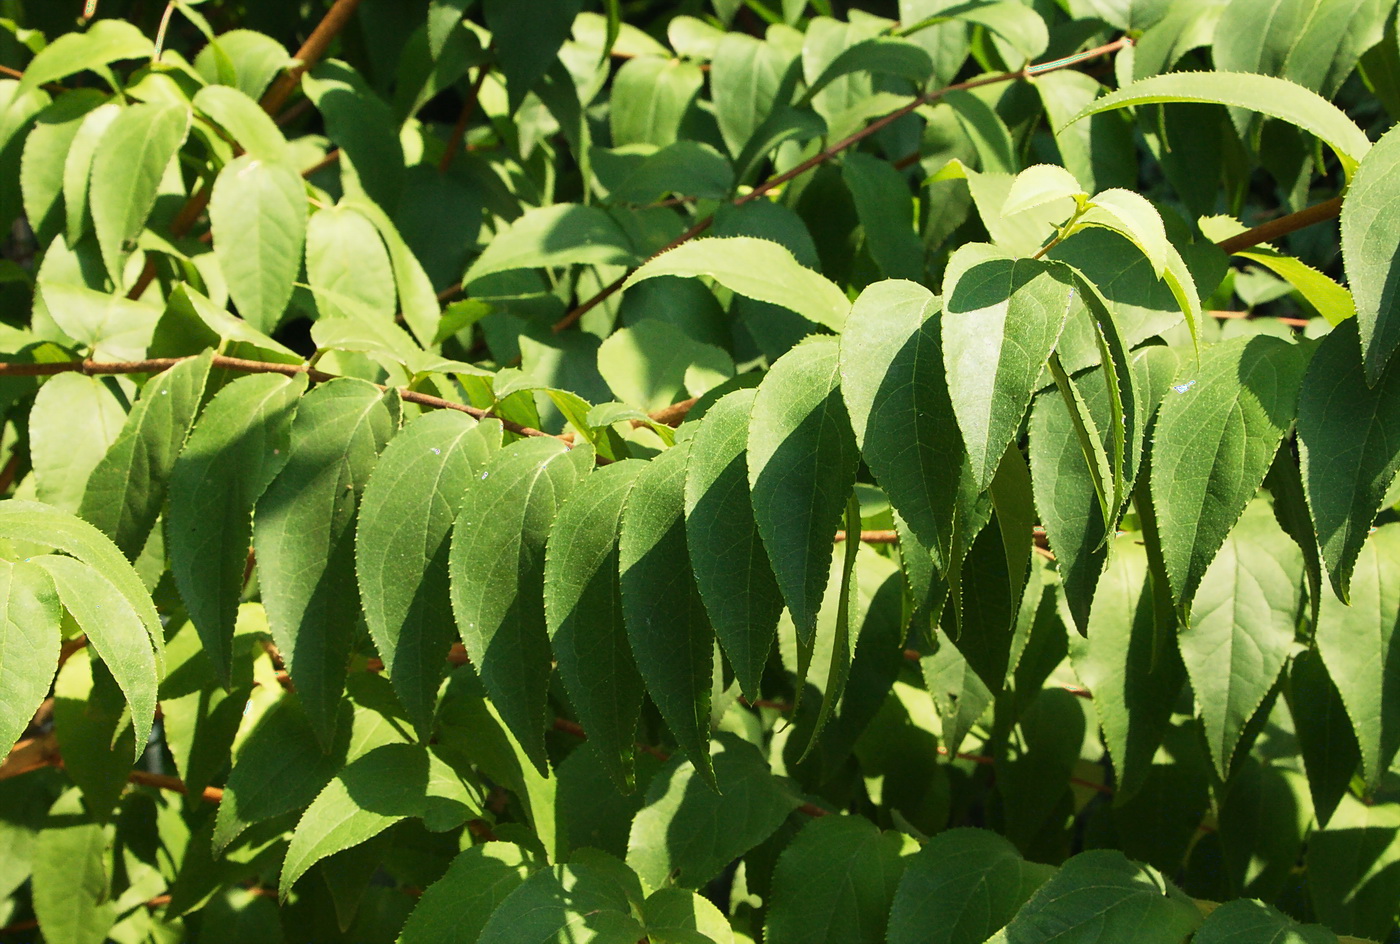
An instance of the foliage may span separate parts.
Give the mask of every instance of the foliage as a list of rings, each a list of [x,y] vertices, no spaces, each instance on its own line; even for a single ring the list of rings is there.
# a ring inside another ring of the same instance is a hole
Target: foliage
[[[1400,70],[1395,0],[683,0],[362,0],[105,0],[4,1],[0,14],[0,219],[13,221],[0,274],[0,743],[12,748],[0,769],[0,942],[221,941],[1024,944],[1400,941],[1400,204],[1396,195]]]

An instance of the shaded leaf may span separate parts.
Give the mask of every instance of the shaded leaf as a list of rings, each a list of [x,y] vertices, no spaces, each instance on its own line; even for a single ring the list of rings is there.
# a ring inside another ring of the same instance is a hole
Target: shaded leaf
[[[1366,379],[1369,386],[1376,386],[1400,339],[1400,267],[1396,264],[1400,251],[1400,227],[1395,223],[1400,205],[1387,182],[1393,180],[1400,157],[1400,134],[1387,134],[1381,138],[1359,167],[1343,202],[1341,221],[1342,250],[1348,282],[1354,294]]]

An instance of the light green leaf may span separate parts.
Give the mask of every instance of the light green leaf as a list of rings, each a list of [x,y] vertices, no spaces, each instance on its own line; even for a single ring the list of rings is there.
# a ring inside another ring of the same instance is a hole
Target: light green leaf
[[[440,55],[450,36],[461,23],[465,13],[476,0],[430,0],[427,19],[427,32],[430,58],[437,59]]]
[[[1047,164],[1038,164],[1027,168],[1016,175],[1001,209],[1002,215],[1012,215],[1059,200],[1089,196],[1084,188],[1069,171],[1059,165]]]
[[[1147,78],[1104,96],[1076,116],[1077,120],[1116,108],[1175,102],[1213,103],[1243,108],[1286,121],[1319,138],[1336,152],[1347,178],[1351,177],[1371,146],[1365,134],[1339,109],[1317,94],[1289,80],[1260,75],[1221,71],[1172,73]]]
[[[1102,225],[1126,236],[1146,256],[1158,278],[1164,278],[1170,261],[1175,252],[1167,238],[1162,219],[1155,206],[1139,194],[1120,188],[1114,188],[1095,194],[1091,201],[1091,207],[1081,218],[1081,223],[1088,225]]]
[[[351,318],[384,323],[392,322],[397,300],[393,269],[388,253],[373,223],[351,206],[341,205],[316,212],[310,218],[306,234],[306,268],[308,281],[317,299],[317,305],[323,317]]]
[[[773,109],[790,64],[795,60],[773,42],[765,42],[742,33],[728,32],[718,44],[711,64],[710,81],[716,119],[726,147],[731,155],[737,159]]]
[[[119,387],[112,381],[72,372],[50,378],[40,389],[29,415],[31,456],[36,498],[66,512],[77,513],[91,474],[111,445],[116,441],[127,418]]]
[[[90,349],[92,359],[120,361],[141,359],[147,352],[155,328],[161,316],[160,308],[147,302],[131,300],[120,294],[109,294],[76,285],[40,280],[37,286],[50,316],[69,337]]]
[[[446,654],[456,635],[449,591],[449,535],[469,480],[474,479],[501,445],[502,431],[497,422],[479,424],[458,411],[443,410],[427,413],[408,423],[384,450],[365,488],[356,533],[356,571],[366,623],[398,696],[416,725],[425,728],[431,719],[439,685],[447,673]]]
[[[397,428],[397,415],[378,388],[363,381],[343,377],[317,387],[303,398],[291,427],[286,464],[258,502],[254,522],[254,545],[260,568],[260,589],[272,634],[323,748],[331,744],[360,606],[354,571],[354,526],[359,500],[379,455]]]
[[[586,445],[574,448],[552,437],[519,440],[496,452],[465,484],[454,528],[450,556],[452,607],[458,630],[482,682],[512,733],[542,776],[547,773],[544,734],[547,724],[547,692],[552,663],[543,599],[546,540],[559,508],[592,467],[595,455]]]
[[[432,283],[422,265],[388,215],[376,204],[367,198],[355,197],[342,202],[357,210],[374,224],[388,251],[393,268],[399,303],[404,322],[422,347],[431,347],[437,335],[441,311]]]
[[[773,877],[772,903],[767,915],[764,940],[770,944],[852,944],[856,942],[883,943],[891,903],[904,866],[901,856],[906,839],[897,833],[882,833],[873,823],[860,816],[829,815],[810,821],[779,857]]]
[[[1374,387],[1367,384],[1355,326],[1349,320],[1323,338],[1307,369],[1298,398],[1297,424],[1301,474],[1318,546],[1334,591],[1345,603],[1349,598],[1348,587],[1355,562],[1400,466],[1400,452],[1395,445],[1400,434],[1400,369],[1387,369]]]
[[[59,657],[62,611],[55,587],[47,573],[32,563],[0,561],[0,744],[7,752],[23,733],[49,691]]]
[[[1187,615],[1202,575],[1269,470],[1280,441],[1292,422],[1309,350],[1270,336],[1229,339],[1202,349],[1198,361],[1187,358],[1159,410],[1152,447],[1152,497],[1162,535],[1162,552],[1174,600]]]
[[[468,269],[462,281],[467,286],[488,275],[511,270],[566,266],[572,264],[601,265],[632,265],[639,261],[627,235],[607,213],[595,207],[563,203],[528,211],[495,236]]]
[[[647,790],[646,804],[633,820],[626,861],[650,888],[672,883],[683,888],[701,888],[734,860],[770,837],[800,803],[769,770],[768,763],[758,749],[732,734],[722,733],[709,745],[718,792],[694,782],[697,772],[693,763],[674,758],[655,774]]]
[[[283,45],[268,35],[248,29],[235,29],[219,34],[216,42],[210,42],[196,57],[194,63],[196,70],[210,83],[219,82],[239,89],[252,99],[259,100],[276,75],[291,63],[291,58]]]
[[[613,858],[600,852],[537,871],[512,891],[490,917],[477,940],[479,944],[633,944],[645,938],[645,930],[632,914],[636,889],[623,884],[622,874],[628,871]]]
[[[648,939],[655,944],[737,944],[729,919],[713,904],[699,893],[672,887],[660,888],[647,898],[642,908]]]
[[[287,163],[291,160],[287,140],[272,119],[254,98],[237,89],[222,85],[210,85],[198,90],[191,102],[196,111],[218,126],[252,158],[274,164]]]
[[[150,57],[154,51],[153,43],[136,26],[121,19],[103,19],[95,22],[85,33],[69,32],[57,38],[37,54],[25,69],[16,97],[79,72],[95,69],[115,61]]]
[[[174,464],[170,478],[166,538],[175,583],[220,679],[227,685],[231,670],[231,649],[236,613],[252,538],[252,514],[254,504],[286,461],[290,427],[299,397],[306,387],[305,374],[294,379],[272,374],[248,375],[224,387],[210,402]]]
[[[684,394],[692,395],[689,386],[696,385],[695,394],[702,393],[733,376],[734,364],[729,354],[721,348],[695,340],[678,327],[655,318],[645,318],[616,331],[603,341],[597,352],[598,371],[619,400],[646,410],[655,410],[671,405]]]
[[[1059,944],[1090,944],[1097,941],[1133,941],[1137,944],[1178,944],[1201,924],[1201,916],[1194,903],[1179,892],[1151,867],[1131,862],[1118,851],[1098,850],[1079,854],[1070,859],[1034,895],[1000,934],[989,940],[988,944],[1036,944],[1053,939]]]
[[[1073,293],[1069,271],[1053,263],[1014,258],[989,244],[969,244],[957,250],[949,261],[944,282],[944,313],[941,323],[945,366],[952,406],[968,452],[975,483],[979,489],[988,487],[1006,448],[1022,422],[1037,381],[1066,321]]]
[[[850,304],[842,290],[823,276],[799,264],[786,248],[771,241],[749,237],[721,237],[692,240],[649,261],[632,274],[623,286],[624,290],[645,279],[666,275],[685,277],[707,276],[740,295],[787,308],[818,324],[839,331],[844,323]]]
[[[934,5],[940,9],[933,15],[920,16],[921,11],[929,7],[914,5],[913,23],[901,32],[910,33],[949,20],[958,20],[982,26],[1003,40],[1027,62],[1045,52],[1049,39],[1045,22],[1036,12],[1017,2],[973,0],[974,2],[951,4],[939,2]],[[1023,64],[1012,62],[1013,67]]]
[[[297,174],[284,165],[269,163],[247,154],[231,162],[221,170],[213,188],[209,209],[215,254],[228,281],[230,294],[242,317],[260,331],[270,333],[278,326],[293,290],[307,229],[307,206],[305,186]]]
[[[107,827],[85,815],[79,793],[70,789],[59,797],[52,807],[44,829],[39,834],[34,851],[33,900],[34,913],[44,928],[44,939],[63,944],[103,944],[118,917],[117,903],[112,896],[112,861],[111,838]]]
[[[96,89],[80,89],[61,96],[38,115],[33,129],[25,139],[20,171],[20,183],[25,215],[40,244],[46,244],[65,227],[65,208],[63,202],[65,165],[76,138],[89,116],[107,100],[107,96]]]
[[[384,744],[345,766],[318,795],[299,820],[284,861],[279,881],[279,895],[284,901],[297,880],[314,864],[327,856],[363,843],[401,819],[423,815],[428,780],[428,754],[422,746],[408,744]]]
[[[1193,944],[1249,944],[1266,941],[1270,944],[1337,944],[1337,937],[1319,924],[1301,925],[1272,907],[1256,900],[1239,899],[1224,904],[1210,914],[1192,939]]]
[[[812,338],[781,357],[764,377],[754,401],[748,440],[748,474],[755,519],[797,631],[800,652],[810,653],[816,631],[817,615],[830,575],[831,541],[854,482],[859,453],[839,387],[839,349],[835,339]],[[805,658],[799,668],[799,676],[805,676]]]
[[[940,301],[925,288],[912,282],[891,280],[870,285],[855,301],[848,329],[841,338],[841,390],[862,455],[884,492],[923,545],[933,551],[940,570],[950,565],[959,504],[971,501],[976,492],[949,396],[943,368]]]
[[[889,921],[888,944],[981,944],[1009,921],[1052,872],[1052,868],[1026,862],[1008,840],[988,830],[961,828],[942,832],[930,839],[909,861],[895,895]]]
[[[652,460],[638,478],[623,509],[619,550],[620,581],[624,619],[636,665],[652,698],[679,745],[700,769],[702,779],[713,788],[715,773],[710,765],[709,744],[714,635],[689,563],[684,517],[687,444],[680,444]]]
[[[1190,624],[1181,628],[1177,641],[1203,718],[1207,744],[1222,780],[1228,779],[1236,749],[1245,728],[1274,685],[1287,660],[1293,641],[1302,594],[1302,554],[1279,528],[1266,504],[1256,502],[1244,513],[1201,580]]]
[[[1357,317],[1368,385],[1375,386],[1400,341],[1400,297],[1394,275],[1400,251],[1400,223],[1396,223],[1400,205],[1391,186],[1400,157],[1400,134],[1386,133],[1361,163],[1343,201],[1341,225],[1343,258],[1348,281],[1355,296]]]
[[[691,445],[685,488],[686,538],[695,578],[712,625],[745,695],[751,699],[759,697],[761,678],[771,652],[783,601],[759,532],[749,494],[747,460],[750,418],[756,393],[755,389],[733,391],[709,407]]]
[[[892,37],[878,37],[859,41],[847,46],[833,59],[824,66],[821,71],[809,84],[798,106],[806,106],[824,89],[838,78],[855,73],[866,73],[897,76],[921,85],[930,78],[933,72],[933,63],[927,51],[915,43]]]
[[[397,938],[397,944],[476,944],[483,929],[496,909],[529,876],[530,864],[521,848],[509,842],[491,842],[465,849],[453,859],[445,874],[425,890]]]
[[[126,260],[136,248],[136,242],[154,205],[164,173],[185,139],[191,115],[187,106],[163,103],[140,103],[125,108],[113,120],[97,144],[92,162],[89,201],[96,234],[106,268],[114,283],[121,287],[125,282],[123,272]]]
[[[635,786],[633,766],[635,736],[644,693],[624,625],[619,573],[618,540],[623,508],[639,476],[648,466],[640,461],[627,460],[598,469],[579,483],[570,500],[562,504],[549,536],[544,574],[544,607],[550,640],[561,677],[573,705],[605,769],[621,789],[629,791]]]
[[[611,88],[609,120],[613,145],[651,144],[663,147],[675,143],[687,110],[704,84],[704,75],[699,66],[692,62],[643,57],[627,60],[614,76]]]
[[[1332,325],[1335,326],[1356,315],[1356,306],[1351,292],[1327,276],[1298,259],[1284,255],[1266,246],[1261,246],[1233,253],[1238,257],[1257,263],[1285,280]]]
[[[209,375],[212,351],[180,363],[148,381],[115,442],[94,468],[82,497],[80,515],[111,537],[128,559],[135,560],[145,546],[165,501],[170,474],[197,415]]]
[[[1308,778],[1313,807],[1318,825],[1326,826],[1342,797],[1347,793],[1360,764],[1360,751],[1345,705],[1318,652],[1313,648],[1294,655],[1284,690],[1297,735],[1300,753]]]
[[[85,117],[66,154],[63,164],[63,190],[66,240],[69,245],[76,245],[89,228],[89,186],[92,168],[100,141],[116,118],[123,113],[123,107],[113,102],[108,102],[96,108]]]
[[[212,302],[184,282],[174,288],[168,299],[166,312],[157,326],[156,341],[150,353],[152,357],[167,354],[182,355],[193,349],[221,347],[224,355],[285,364],[302,364],[303,357]],[[163,336],[173,340],[173,351],[162,348],[160,340]]]
[[[1400,589],[1389,576],[1400,563],[1400,525],[1391,524],[1380,527],[1362,547],[1356,562],[1349,607],[1328,596],[1322,600],[1316,632],[1317,648],[1341,695],[1360,746],[1364,776],[1370,789],[1376,789],[1400,747],[1400,663],[1395,662],[1400,636]]]

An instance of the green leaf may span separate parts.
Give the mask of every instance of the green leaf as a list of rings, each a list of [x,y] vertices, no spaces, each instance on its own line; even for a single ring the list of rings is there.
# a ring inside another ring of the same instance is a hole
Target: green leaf
[[[137,27],[120,19],[97,20],[86,33],[70,32],[60,36],[38,53],[26,68],[15,96],[16,101],[26,93],[79,72],[96,69],[115,61],[150,57],[154,51],[152,43]]]
[[[1288,658],[1301,604],[1303,555],[1278,527],[1267,505],[1255,502],[1238,521],[1200,582],[1191,623],[1181,628],[1177,641],[1204,721],[1206,740],[1221,780],[1228,779],[1236,749],[1246,727],[1273,687]]]
[[[501,446],[502,429],[496,422],[480,424],[458,411],[444,410],[425,414],[408,423],[383,451],[362,497],[356,536],[356,572],[367,625],[397,694],[415,724],[425,728],[432,716],[438,688],[447,671],[446,654],[456,635],[449,591],[449,533],[462,503],[464,490]]]
[[[173,466],[170,478],[166,538],[175,583],[220,679],[227,685],[230,677],[232,636],[252,537],[252,507],[285,462],[291,421],[307,382],[304,374],[294,379],[273,374],[244,376],[220,390],[208,405]]]
[[[941,322],[945,366],[952,406],[962,432],[977,488],[988,487],[1002,456],[1022,422],[1038,378],[1060,334],[1069,311],[1073,290],[1068,271],[1053,263],[1014,258],[987,244],[969,244],[957,250],[949,261],[944,281],[944,315]]]
[[[1315,650],[1305,650],[1293,658],[1284,692],[1289,704],[1318,824],[1324,827],[1348,790],[1360,763],[1360,750],[1345,705],[1320,656]]]
[[[630,275],[622,287],[624,291],[642,280],[667,275],[684,277],[707,276],[739,295],[787,308],[817,324],[840,331],[851,305],[840,288],[818,273],[799,264],[786,248],[769,240],[737,236],[693,240],[653,258]]]
[[[613,78],[608,112],[612,143],[616,146],[650,144],[663,147],[676,142],[687,110],[704,84],[704,75],[699,65],[691,62],[637,56],[624,62]]]
[[[1251,755],[1242,756],[1228,785],[1221,789],[1218,811],[1219,837],[1226,872],[1232,888],[1238,889],[1241,896],[1275,900],[1292,881],[1306,839],[1316,826],[1304,776],[1282,765],[1261,762]],[[1194,784],[1193,791],[1201,791],[1200,810],[1207,808],[1204,793],[1206,774],[1198,769],[1189,775]]]
[[[711,405],[692,441],[685,487],[686,539],[695,578],[710,620],[744,694],[751,699],[759,697],[762,674],[771,653],[783,600],[760,534],[749,494],[747,464],[750,417],[757,391],[751,389],[734,391]]]
[[[950,566],[959,505],[971,501],[976,491],[964,453],[962,437],[953,414],[943,369],[940,304],[926,288],[911,282],[891,280],[870,285],[857,299],[841,341],[841,389],[862,455],[883,490],[920,542],[934,552],[937,567]]]
[[[530,864],[521,848],[509,842],[490,842],[463,850],[452,862],[445,874],[425,890],[397,938],[397,944],[476,944],[491,915],[514,890],[519,887],[529,874]]]
[[[486,24],[493,35],[499,66],[507,82],[511,111],[516,110],[526,95],[549,68],[570,32],[570,28],[581,7],[581,0],[547,0],[527,7],[509,0],[483,0],[483,11]]]
[[[846,46],[839,54],[824,66],[819,74],[810,82],[799,105],[807,105],[825,88],[840,77],[856,73],[867,73],[902,77],[920,86],[932,76],[934,65],[927,51],[915,43],[896,38],[877,37],[858,41]]]
[[[1316,916],[1336,931],[1382,940],[1394,930],[1395,902],[1400,899],[1400,807],[1394,803],[1368,804],[1346,795],[1326,830],[1314,830],[1309,838],[1306,861],[1310,895]]]
[[[1160,214],[1146,198],[1129,190],[1114,188],[1095,194],[1090,203],[1090,209],[1079,219],[1083,225],[1102,225],[1127,237],[1146,257],[1159,278],[1165,277],[1171,256],[1176,254],[1168,239]]]
[[[462,283],[467,286],[488,275],[511,270],[566,266],[572,264],[601,265],[634,265],[638,260],[631,242],[620,226],[605,212],[595,207],[564,203],[528,211],[495,236],[467,270]]]
[[[290,299],[298,271],[307,229],[307,205],[305,187],[299,176],[285,165],[270,163],[246,154],[225,166],[214,183],[209,209],[215,255],[227,278],[230,294],[242,317],[260,331],[271,333],[277,326]]]
[[[1328,596],[1322,600],[1316,632],[1317,648],[1340,693],[1360,745],[1363,772],[1369,789],[1376,790],[1400,747],[1400,665],[1394,661],[1400,641],[1400,589],[1389,576],[1400,563],[1400,525],[1390,524],[1380,527],[1363,546],[1357,559],[1349,607]]]
[[[63,190],[65,221],[64,231],[68,245],[76,245],[87,231],[90,221],[89,187],[92,167],[100,141],[116,118],[123,113],[123,107],[113,102],[108,102],[91,111],[84,119],[66,154],[63,164]]]
[[[1097,590],[1089,616],[1087,639],[1071,633],[1069,653],[1076,676],[1093,694],[1093,706],[1103,733],[1104,742],[1114,762],[1119,794],[1129,795],[1141,785],[1163,736],[1186,675],[1171,634],[1176,622],[1170,615],[1156,613],[1146,551],[1129,537],[1117,541]]]
[[[654,944],[735,944],[736,940],[729,919],[705,897],[698,893],[676,888],[660,888],[647,898],[642,909],[648,940]]]
[[[1233,253],[1237,257],[1257,263],[1285,280],[1334,327],[1356,314],[1356,306],[1351,293],[1329,277],[1295,258],[1284,255],[1265,245]]]
[[[779,100],[779,92],[794,58],[772,42],[765,42],[743,33],[727,32],[717,46],[711,63],[710,82],[716,120],[727,150],[737,160]]]
[[[1322,140],[1336,153],[1348,178],[1352,176],[1371,145],[1365,134],[1339,109],[1317,94],[1289,80],[1260,75],[1221,71],[1172,73],[1143,79],[1097,100],[1077,116],[1074,121],[1116,108],[1175,102],[1213,103],[1246,109],[1289,122]]]
[[[72,556],[33,558],[54,576],[60,600],[89,635],[89,641],[118,682],[131,705],[133,724],[137,729],[139,750],[143,749],[154,715],[157,674],[163,651],[163,633],[159,617],[139,576],[110,540],[86,522],[39,503],[11,500],[0,502],[0,538],[42,543]],[[106,603],[107,612],[98,612]]]
[[[125,360],[139,360],[145,355],[161,313],[159,308],[146,302],[134,301],[119,294],[107,294],[80,286],[40,280],[37,284],[50,317],[75,341],[89,348],[92,359]]]
[[[1066,862],[1035,894],[1001,933],[990,939],[987,944],[1037,944],[1049,940],[1069,944],[1129,940],[1142,944],[1178,944],[1201,924],[1201,916],[1194,903],[1174,888],[1151,867],[1131,862],[1118,851],[1098,850],[1079,854]]]
[[[477,944],[573,944],[586,941],[590,944],[634,944],[645,937],[645,932],[632,913],[635,898],[640,898],[640,890],[623,883],[620,874],[627,870],[613,858],[600,852],[570,862],[539,870],[514,889],[496,909],[481,932]]]
[[[103,944],[118,917],[117,901],[112,897],[112,838],[107,827],[85,815],[78,791],[70,790],[61,795],[52,807],[44,829],[40,832],[35,847],[32,891],[34,913],[44,928],[44,939],[65,944]]]
[[[219,82],[239,89],[252,99],[259,100],[278,73],[291,64],[289,55],[283,44],[265,34],[248,29],[235,29],[222,33],[199,53],[194,62],[195,67],[210,83]]]
[[[150,351],[150,356],[183,355],[192,350],[220,347],[225,355],[284,364],[302,364],[303,358],[295,352],[221,308],[183,282],[170,293],[165,314],[157,325],[156,340]],[[163,337],[168,339],[169,349],[160,341]]]
[[[626,861],[650,888],[672,883],[683,888],[701,888],[732,862],[775,833],[799,803],[771,773],[767,762],[757,748],[731,734],[721,733],[709,745],[718,792],[697,781],[695,764],[674,758],[654,776],[647,790],[646,804],[633,820]]]
[[[890,905],[903,869],[901,854],[907,838],[893,832],[883,833],[871,822],[860,816],[828,815],[809,822],[779,857],[773,879],[772,904],[767,913],[764,940],[770,944],[837,942],[883,942]]]
[[[690,567],[684,518],[687,445],[683,443],[657,456],[639,476],[623,508],[619,547],[620,582],[624,620],[636,665],[657,708],[684,752],[699,767],[703,781],[714,787],[715,775],[709,757],[710,706],[713,663],[714,635]]]
[[[915,205],[907,180],[893,165],[865,153],[852,151],[842,162],[842,177],[854,201],[863,228],[867,249],[886,278],[921,279],[924,267],[924,248],[914,225]]]
[[[748,472],[754,515],[776,577],[797,630],[800,652],[810,652],[816,634],[817,614],[830,576],[831,542],[855,479],[858,450],[839,387],[839,349],[835,339],[813,338],[780,357],[761,382],[753,406],[748,439]],[[805,677],[806,661],[802,660],[798,675]]]
[[[1159,410],[1152,447],[1152,497],[1163,539],[1162,551],[1175,603],[1188,615],[1201,577],[1271,466],[1279,443],[1294,418],[1309,349],[1274,338],[1258,336],[1226,340],[1202,349],[1198,360],[1184,363]]]
[[[452,609],[468,653],[486,689],[512,733],[542,776],[547,773],[544,732],[548,725],[547,694],[552,663],[543,597],[546,540],[559,508],[593,466],[594,454],[588,446],[573,448],[554,438],[531,438],[512,443],[494,454],[482,467],[481,475],[466,480],[454,529],[450,557]]]
[[[125,285],[124,266],[145,226],[167,169],[186,137],[190,120],[189,107],[170,103],[140,103],[125,108],[112,121],[98,143],[92,162],[89,202],[96,234],[106,268],[113,282],[120,286]]]
[[[7,751],[21,736],[49,691],[59,657],[62,611],[56,590],[48,574],[32,563],[0,561],[0,743]]]
[[[1211,912],[1192,939],[1193,944],[1249,944],[1266,940],[1272,944],[1336,944],[1337,937],[1320,925],[1300,925],[1274,908],[1259,901],[1240,899],[1225,904]]]
[[[89,116],[108,99],[97,89],[80,89],[61,96],[38,115],[34,128],[25,139],[20,171],[20,183],[25,214],[40,244],[45,244],[64,228],[65,210],[63,203],[65,167],[75,139]]]
[[[723,200],[729,194],[734,182],[733,169],[729,161],[714,148],[702,142],[682,140],[668,145],[645,157],[609,191],[609,201],[642,205],[650,204],[670,194]]]
[[[1400,386],[1400,369],[1385,371],[1375,386],[1367,385],[1355,327],[1348,321],[1323,338],[1307,369],[1298,398],[1297,423],[1301,475],[1317,541],[1333,589],[1344,602],[1349,599],[1349,583],[1358,556],[1400,465]]]
[[[350,205],[340,205],[319,211],[311,216],[306,233],[306,268],[309,285],[316,295],[317,306],[323,317],[359,318],[368,321],[388,323],[393,320],[397,299],[393,268],[387,251],[374,224]]]
[[[1375,387],[1400,340],[1400,285],[1395,274],[1400,253],[1400,225],[1396,221],[1400,204],[1388,182],[1393,180],[1400,154],[1400,134],[1388,133],[1380,139],[1358,168],[1343,202],[1341,221],[1342,251],[1348,282],[1354,292],[1367,384]]]
[[[401,819],[422,815],[428,783],[428,754],[422,746],[408,744],[384,744],[345,766],[317,796],[299,820],[286,855],[279,881],[279,896],[285,900],[296,881],[314,864],[327,856],[363,843]]]
[[[1087,197],[1088,193],[1071,172],[1058,165],[1050,164],[1036,164],[1018,173],[1007,194],[1000,212],[1008,216],[1068,198]]]
[[[345,195],[354,200],[364,200],[392,210],[397,206],[402,189],[406,163],[403,145],[399,135],[400,123],[388,104],[353,67],[340,60],[327,60],[319,63],[302,77],[302,88],[323,117],[326,136],[341,149],[339,161],[340,179]]]
[[[191,102],[195,110],[218,126],[250,156],[258,160],[276,164],[290,163],[290,154],[286,139],[266,111],[262,109],[254,98],[235,88],[219,85],[210,85],[198,90]]]
[[[683,396],[702,393],[734,376],[733,359],[721,348],[692,339],[687,333],[672,324],[653,318],[644,318],[614,332],[603,341],[597,352],[597,369],[619,400],[646,410],[656,410],[670,405]]]
[[[378,456],[397,428],[397,417],[379,388],[360,380],[340,378],[317,387],[303,398],[291,427],[286,464],[258,502],[254,522],[254,545],[260,568],[260,589],[272,634],[323,748],[331,744],[360,605],[355,577],[354,528],[358,503]]]
[[[393,268],[399,303],[404,322],[422,347],[430,347],[434,342],[441,317],[441,307],[427,273],[393,222],[379,206],[366,198],[349,198],[345,203],[357,210],[374,224],[388,251]]]
[[[1215,29],[1212,57],[1218,67],[1227,71],[1281,76],[1332,98],[1355,67],[1360,54],[1380,41],[1392,4],[1375,0],[1293,0],[1262,8],[1239,2],[1227,4]]]
[[[1009,921],[1051,873],[1052,869],[1025,861],[1009,841],[988,830],[961,828],[945,831],[931,838],[909,861],[895,895],[889,921],[888,944],[981,944]]]
[[[41,387],[29,414],[30,450],[36,498],[66,512],[78,512],[91,474],[118,436],[127,417],[119,388],[112,381],[71,372],[52,377]]]
[[[560,508],[548,540],[544,576],[544,607],[550,640],[561,677],[573,705],[603,765],[619,788],[629,792],[634,786],[634,743],[644,692],[624,625],[619,572],[618,538],[623,509],[639,476],[649,466],[639,461],[627,460],[600,468],[580,482],[571,497]]]
[[[451,35],[461,23],[465,13],[476,0],[430,0],[427,19],[427,34],[429,45],[429,56],[435,60],[440,56]]]
[[[147,381],[120,434],[89,476],[79,514],[108,535],[129,559],[135,560],[145,546],[165,502],[170,474],[198,413],[209,376],[212,351],[178,364]]]

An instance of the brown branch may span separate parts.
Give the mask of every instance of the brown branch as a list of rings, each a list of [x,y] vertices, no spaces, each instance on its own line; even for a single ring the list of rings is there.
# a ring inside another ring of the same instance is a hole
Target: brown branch
[[[478,69],[478,74],[469,91],[439,164],[439,170],[442,174],[447,172],[463,142],[470,120],[476,109],[480,93],[490,69],[488,63],[483,63]]]
[[[1212,310],[1207,313],[1218,320],[1262,320],[1266,318],[1291,327],[1307,327],[1313,319],[1307,319],[1277,316],[1278,317],[1258,316],[1250,312],[1242,311],[1234,311]]]
[[[160,372],[192,358],[160,358],[131,362],[100,362],[91,360],[33,364],[0,363],[0,376],[44,376],[79,371],[87,376]],[[542,431],[507,420],[487,410],[402,388],[397,388],[400,397],[406,401],[433,408],[450,409],[466,413],[479,420],[496,418],[505,429],[522,436],[558,438]],[[248,373],[274,373],[286,376],[307,375],[313,384],[337,379],[337,375],[326,373],[302,364],[281,364],[218,355],[212,358],[212,367]],[[381,390],[388,391],[388,386],[376,385]]]
[[[1229,255],[1281,237],[1310,226],[1336,218],[1341,212],[1343,197],[1339,196],[1268,222],[1218,243],[1218,247]]]
[[[178,778],[171,776],[151,773],[137,770],[131,772],[128,776],[128,782],[135,784],[188,795],[188,786]],[[219,787],[207,786],[201,792],[200,797],[203,801],[214,804],[221,802],[224,791]]]
[[[263,97],[261,104],[266,112],[275,116],[299,84],[302,75],[317,64],[324,56],[333,40],[346,26],[359,5],[360,0],[335,0],[334,4],[295,55],[297,63],[283,72]]]
[[[740,206],[757,199],[823,163],[910,113],[951,93],[1053,72],[1097,56],[1111,54],[1133,43],[1126,36],[1071,58],[1041,67],[1029,65],[1022,69],[954,84],[919,95],[907,104],[877,119],[787,171],[769,178],[748,193],[734,199],[732,205]],[[571,327],[585,314],[617,292],[631,274],[631,270],[564,315],[552,328],[556,333]],[[703,233],[712,225],[714,218],[712,214],[701,219],[687,231],[657,252],[651,258],[671,250]]]
[[[340,160],[341,154],[341,148],[333,148],[318,162],[300,172],[303,179],[309,178],[324,169],[334,165]]]

